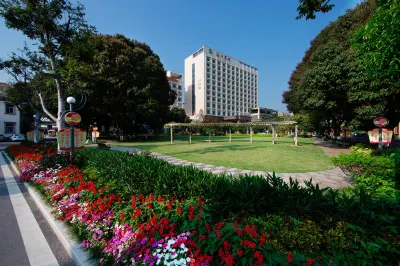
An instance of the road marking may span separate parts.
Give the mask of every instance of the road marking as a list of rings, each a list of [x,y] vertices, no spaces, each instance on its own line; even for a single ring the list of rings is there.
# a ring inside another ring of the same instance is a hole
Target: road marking
[[[3,156],[0,156],[1,167],[10,198],[25,247],[28,257],[31,266],[54,266],[59,265],[58,262],[50,248],[48,243],[42,232],[17,183],[14,178],[12,173]]]

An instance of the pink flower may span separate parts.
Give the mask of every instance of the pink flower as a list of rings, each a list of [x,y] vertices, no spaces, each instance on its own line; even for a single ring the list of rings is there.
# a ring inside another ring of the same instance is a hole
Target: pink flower
[[[100,262],[100,264],[103,262],[104,258],[101,258],[99,262]]]

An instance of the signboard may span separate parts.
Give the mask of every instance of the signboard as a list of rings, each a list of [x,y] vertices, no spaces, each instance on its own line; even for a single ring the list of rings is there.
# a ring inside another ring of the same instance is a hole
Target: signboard
[[[380,127],[386,127],[389,123],[388,119],[387,119],[384,117],[379,117],[375,118],[374,122],[375,126]]]
[[[382,131],[382,143],[386,145],[389,145],[391,142],[393,134],[393,131],[383,128]],[[370,131],[368,131],[369,139],[371,144],[379,144],[379,129],[374,129]]]
[[[25,134],[27,135],[27,140],[30,141],[34,141],[34,131],[29,131]]]
[[[64,119],[66,123],[72,126],[78,125],[81,121],[81,117],[78,113],[74,112],[69,112],[65,115],[65,119]]]
[[[71,130],[68,128],[67,128],[59,130],[56,134],[57,136],[57,140],[60,150],[65,150],[70,149],[71,145],[70,140],[71,142],[71,134],[70,136]],[[75,140],[74,147],[76,149],[80,149],[84,148],[85,143],[87,134],[85,130],[78,128],[74,128],[74,142]]]
[[[98,138],[100,134],[98,131],[93,131],[92,134],[92,138]]]
[[[34,141],[35,132],[33,131],[29,131],[25,134],[27,135],[27,140],[30,141]],[[39,140],[43,140],[44,138],[44,133],[41,131],[39,131]]]

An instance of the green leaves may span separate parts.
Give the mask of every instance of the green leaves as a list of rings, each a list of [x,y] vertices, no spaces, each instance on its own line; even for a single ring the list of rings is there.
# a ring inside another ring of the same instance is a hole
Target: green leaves
[[[330,4],[330,0],[299,0],[299,5],[297,9],[297,10],[299,14],[296,18],[297,19],[301,19],[302,17],[306,17],[306,20],[311,19],[315,19],[316,17],[315,13],[320,12],[325,13],[330,11],[335,6],[332,4]]]

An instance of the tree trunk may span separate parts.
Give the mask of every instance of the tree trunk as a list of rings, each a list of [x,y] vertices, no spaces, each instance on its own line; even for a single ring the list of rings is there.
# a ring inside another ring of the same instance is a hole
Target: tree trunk
[[[62,120],[62,114],[65,110],[65,99],[64,95],[62,91],[61,82],[58,78],[55,78],[57,90],[58,109],[57,118],[57,122],[56,120],[58,130],[65,128],[64,122]],[[57,73],[56,71],[57,69],[55,63],[55,61],[53,57],[50,57],[50,61],[52,69],[55,73]]]

